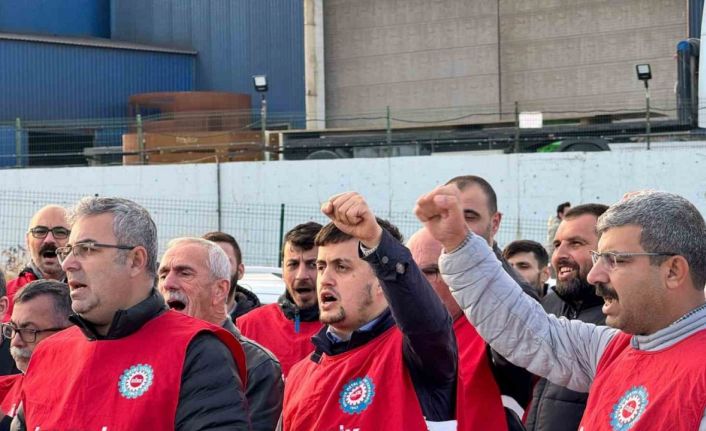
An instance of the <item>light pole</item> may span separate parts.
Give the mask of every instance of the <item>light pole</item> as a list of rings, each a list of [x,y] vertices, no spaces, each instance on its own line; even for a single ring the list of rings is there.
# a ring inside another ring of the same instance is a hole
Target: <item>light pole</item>
[[[649,86],[648,82],[652,77],[650,64],[637,64],[636,69],[637,79],[643,81],[645,89],[646,107],[646,124],[647,146],[647,150],[650,150],[651,142],[651,135],[650,112],[650,99]]]
[[[255,90],[261,95],[261,130],[263,146],[263,150],[265,155],[265,160],[270,162],[270,154],[266,135],[267,113],[267,107],[266,94],[268,87],[267,79],[266,75],[253,75],[253,82]]]

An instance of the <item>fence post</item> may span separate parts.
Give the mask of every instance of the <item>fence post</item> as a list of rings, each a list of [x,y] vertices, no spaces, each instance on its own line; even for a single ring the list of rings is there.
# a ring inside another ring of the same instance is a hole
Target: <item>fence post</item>
[[[391,118],[390,108],[388,105],[386,108],[386,137],[387,153],[387,157],[391,157],[392,155],[392,146],[391,148],[392,141]]]
[[[285,211],[285,205],[283,202],[280,207],[280,212],[279,235],[279,241],[276,260],[276,266],[280,265],[280,254],[283,248],[284,225]]]
[[[139,156],[140,165],[144,165],[146,160],[145,150],[145,146],[143,132],[143,125],[142,121],[141,114],[137,114],[136,118],[137,136]]]
[[[516,131],[515,135],[514,152],[519,154],[520,150],[520,134],[519,111],[519,105],[518,101],[515,101],[515,123]]]
[[[21,119],[17,116],[15,124],[15,133],[16,155],[16,167],[22,167],[22,130]]]

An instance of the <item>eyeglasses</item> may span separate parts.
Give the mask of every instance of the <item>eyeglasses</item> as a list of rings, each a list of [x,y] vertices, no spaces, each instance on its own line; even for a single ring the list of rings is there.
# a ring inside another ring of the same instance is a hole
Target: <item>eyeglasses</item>
[[[15,335],[19,334],[21,340],[26,343],[32,343],[36,342],[37,334],[48,332],[56,332],[62,330],[66,328],[50,328],[38,330],[39,329],[23,328],[18,328],[11,324],[7,323],[0,324],[2,335],[5,339],[11,340]]]
[[[660,252],[638,252],[634,253],[626,252],[606,252],[600,253],[596,251],[590,251],[592,261],[595,266],[600,260],[611,272],[619,263],[624,263],[632,257],[643,256],[676,256],[676,253]]]
[[[123,250],[132,250],[137,246],[119,245],[105,244],[89,241],[57,248],[56,251],[57,257],[62,264],[71,252],[78,259],[82,258],[90,254],[98,248],[111,248]]]
[[[49,228],[45,226],[36,226],[28,230],[33,237],[39,239],[44,239],[50,231],[55,239],[64,239],[68,237],[70,233],[70,230],[64,227],[56,226],[58,227]]]
[[[440,271],[438,267],[434,266],[430,267],[427,267],[419,269],[427,279],[429,281],[436,281],[439,279],[440,275]]]

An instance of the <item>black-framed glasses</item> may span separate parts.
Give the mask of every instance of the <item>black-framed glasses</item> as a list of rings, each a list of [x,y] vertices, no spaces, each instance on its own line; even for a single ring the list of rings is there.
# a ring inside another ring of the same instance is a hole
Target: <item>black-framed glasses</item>
[[[91,241],[82,242],[57,248],[56,251],[57,257],[62,264],[68,256],[73,253],[74,256],[79,259],[85,257],[94,251],[99,248],[111,248],[123,250],[132,250],[137,246],[106,244],[104,244]]]
[[[45,238],[50,231],[55,239],[64,239],[68,237],[70,233],[70,230],[64,227],[59,226],[51,228],[44,226],[36,226],[28,230],[34,238],[41,239]]]
[[[21,328],[16,328],[13,324],[7,323],[0,324],[2,335],[5,339],[11,340],[14,336],[18,334],[23,342],[28,343],[32,343],[36,342],[37,334],[48,332],[56,332],[65,329],[64,327],[58,328],[59,327],[43,329]]]
[[[676,256],[678,253],[664,252],[606,252],[600,253],[596,251],[590,251],[592,261],[594,266],[600,261],[611,271],[616,268],[618,264],[623,263],[633,257],[644,256]]]

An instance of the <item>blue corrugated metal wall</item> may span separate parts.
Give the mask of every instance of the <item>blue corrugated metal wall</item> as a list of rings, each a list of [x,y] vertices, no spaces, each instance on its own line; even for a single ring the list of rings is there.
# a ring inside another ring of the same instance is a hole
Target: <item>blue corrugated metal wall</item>
[[[253,107],[259,107],[259,97],[254,92],[251,78],[252,74],[267,74],[269,82],[268,105],[271,112],[303,112],[305,102],[304,85],[303,2],[299,0],[111,0],[111,34],[114,39],[144,43],[166,45],[197,50],[196,77],[196,90],[228,91],[253,94]]]
[[[0,40],[0,121],[14,120],[17,116],[24,120],[46,120],[115,117],[126,117],[128,97],[134,93],[161,91],[191,91],[194,85],[194,59],[193,55],[45,43],[8,40]]]
[[[1,0],[0,5],[0,32],[19,33],[34,33],[65,36],[81,36],[110,37],[110,0]]]

